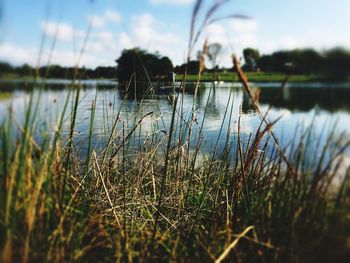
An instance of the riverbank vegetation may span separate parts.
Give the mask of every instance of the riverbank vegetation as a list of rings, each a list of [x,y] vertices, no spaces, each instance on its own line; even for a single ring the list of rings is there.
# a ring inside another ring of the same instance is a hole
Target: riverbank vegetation
[[[215,84],[211,85],[207,101],[202,112],[197,112],[196,103],[200,79],[205,77],[205,58],[208,46],[206,41],[198,62],[192,108],[184,109],[186,84],[182,82],[180,88],[167,98],[172,112],[166,114],[156,107],[153,111],[146,111],[144,105],[149,99],[135,101],[133,114],[122,115],[123,106],[128,99],[129,91],[137,85],[136,80],[125,83],[124,100],[117,104],[111,102],[97,103],[97,93],[89,108],[89,125],[84,132],[85,138],[82,148],[75,143],[78,136],[77,115],[81,109],[81,86],[75,84],[80,75],[72,76],[72,84],[64,101],[53,132],[49,133],[44,120],[38,118],[40,94],[32,92],[24,113],[24,122],[15,119],[11,106],[4,121],[0,126],[0,262],[9,262],[295,262],[349,262],[350,202],[350,167],[345,162],[350,145],[343,133],[337,133],[336,126],[316,131],[312,123],[308,126],[296,126],[292,140],[283,147],[273,129],[280,119],[270,119],[269,112],[260,110],[258,92],[250,89],[247,77],[241,69],[237,58],[233,56],[233,73],[230,77],[240,81],[250,105],[261,121],[255,131],[246,131],[241,121],[242,113],[235,119],[233,111],[235,102],[231,93],[225,100],[227,106],[216,137],[212,138],[210,151],[204,150],[203,145],[207,138],[204,130],[211,94],[215,92]],[[108,119],[95,119],[96,111],[104,111],[107,107],[115,109],[108,134],[101,140],[102,148],[94,147],[93,141],[95,125]],[[191,51],[197,41],[195,23],[202,1],[196,0],[193,13],[189,46]],[[209,22],[221,2],[215,2],[204,19]],[[153,96],[155,91],[150,84],[146,95]],[[169,125],[164,125],[164,118],[168,118]]]
[[[39,143],[36,125],[36,100],[33,96],[26,112],[26,119],[22,125],[10,116],[0,127],[0,185],[1,189],[0,242],[3,262],[73,262],[158,261],[219,262],[226,261],[263,262],[330,261],[337,257],[337,262],[348,262],[349,205],[349,168],[343,165],[344,154],[350,145],[331,131],[325,144],[321,145],[311,126],[305,129],[298,127],[295,138],[287,148],[282,149],[272,130],[277,120],[269,120],[262,116],[260,128],[254,134],[242,132],[239,118],[236,131],[232,130],[232,97],[227,98],[227,108],[218,137],[213,142],[213,147],[209,153],[202,150],[204,121],[198,124],[194,115],[186,115],[182,107],[184,98],[181,92],[172,101],[173,110],[169,127],[160,131],[161,119],[155,118],[157,112],[144,112],[141,106],[134,116],[123,119],[119,113],[114,116],[114,125],[103,150],[95,149],[92,144],[93,127],[98,120],[94,119],[96,109],[104,106],[92,102],[86,149],[78,149],[74,144],[76,120],[80,98],[78,89],[70,92],[61,116],[57,121],[57,128],[53,135],[41,134]],[[153,128],[144,136],[139,132],[147,118]],[[64,121],[67,117],[70,121],[68,133],[63,131]],[[73,103],[72,113],[65,112],[69,103]],[[227,139],[224,145],[218,145],[219,137]],[[79,154],[80,150],[86,153],[83,158]]]
[[[116,66],[101,66],[91,69],[83,67],[78,69],[78,73],[74,67],[63,67],[59,65],[44,66],[36,69],[26,64],[18,67],[14,67],[5,62],[0,62],[0,79],[4,80],[19,79],[29,79],[36,77],[62,79],[71,79],[75,76],[81,79],[109,79],[118,80],[122,82],[129,80],[132,72],[137,72],[139,76],[139,81],[144,81],[150,78],[154,80],[159,79],[168,79],[169,73],[174,72],[178,75],[176,80],[181,81],[186,70],[188,81],[196,81],[199,67],[199,60],[193,60],[178,66],[173,67],[173,63],[170,59],[159,54],[153,54],[138,48],[124,50],[120,57],[116,61]],[[291,75],[288,81],[295,82],[328,81],[336,82],[349,81],[350,54],[347,50],[340,48],[335,48],[321,52],[311,49],[299,49],[287,51],[278,51],[271,54],[260,55],[258,50],[251,48],[246,48],[243,53],[243,58],[244,64],[242,67],[247,73],[251,81],[260,82],[279,82],[283,81],[286,75]],[[201,81],[235,81],[238,79],[232,77],[233,68],[223,68],[216,64],[218,54],[210,56],[215,58],[212,65],[203,69]],[[143,73],[143,66],[148,73],[146,77]]]
[[[246,74],[250,82],[277,82],[281,83],[286,80],[287,76],[286,74],[280,73],[258,72],[247,72]],[[213,72],[204,73],[201,77],[201,81],[204,82],[222,81],[227,82],[238,82],[239,78],[234,74],[231,73],[235,71],[232,68],[232,72],[227,72],[211,73]],[[288,82],[314,82],[325,81],[327,80],[324,76],[320,75],[306,75],[302,74],[300,75],[288,75]],[[195,82],[198,77],[197,75],[192,74],[190,75],[186,75],[186,80]],[[180,82],[183,78],[183,75],[176,75],[176,80]]]
[[[121,114],[122,105],[99,105],[94,98],[90,110],[90,124],[83,148],[79,148],[74,142],[76,136],[77,114],[80,110],[80,88],[71,89],[63,105],[62,112],[53,134],[38,134],[38,123],[45,125],[38,118],[38,98],[32,93],[24,122],[20,124],[10,113],[0,128],[0,184],[1,190],[0,237],[2,262],[81,262],[158,261],[219,262],[230,261],[253,262],[288,262],[307,261],[311,262],[330,261],[337,257],[337,262],[348,262],[348,253],[350,193],[350,169],[345,162],[350,143],[333,128],[317,134],[312,127],[296,127],[295,135],[288,146],[282,148],[273,130],[279,119],[271,120],[260,110],[257,98],[249,87],[246,77],[234,58],[237,76],[262,123],[254,133],[245,132],[240,119],[233,119],[233,96],[229,96],[221,126],[209,152],[202,148],[206,136],[203,130],[210,97],[215,88],[212,84],[202,120],[198,122],[195,110],[188,112],[184,109],[184,86],[168,101],[172,104],[169,126],[163,126],[161,110],[145,112],[141,100],[134,114],[123,118]],[[94,126],[104,120],[95,120],[95,110],[109,106],[120,110],[113,116],[113,124],[102,149],[93,146]],[[148,133],[140,132],[147,126]],[[218,143],[224,137],[225,144]],[[66,111],[72,105],[71,112]]]

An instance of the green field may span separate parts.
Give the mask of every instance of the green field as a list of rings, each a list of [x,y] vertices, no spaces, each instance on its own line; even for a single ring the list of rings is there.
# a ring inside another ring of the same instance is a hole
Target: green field
[[[0,81],[12,81],[16,80],[23,81],[33,81],[33,76],[22,76],[18,74],[14,73],[7,73],[5,74],[0,74]]]
[[[254,82],[282,82],[286,78],[285,74],[278,73],[258,72],[249,72],[245,74],[247,75],[249,81]],[[227,82],[234,81],[232,82],[238,81],[237,75],[234,73],[227,72],[229,73],[219,73],[216,75],[213,73],[205,73],[201,76],[200,80],[205,82],[209,82],[218,80]],[[288,81],[291,82],[305,82],[320,81],[324,80],[324,76],[318,75],[291,75]],[[196,75],[187,75],[187,81],[196,81],[199,77]],[[184,75],[177,75],[176,78],[177,81],[181,81]]]
[[[254,82],[281,82],[285,80],[286,76],[287,75],[279,73],[261,72],[248,72],[246,74],[249,81]],[[209,82],[218,80],[228,82],[234,82],[239,81],[236,74],[233,72],[228,72],[224,73],[220,73],[216,74],[212,73],[205,73],[201,75],[200,81]],[[319,75],[311,75],[302,74],[298,75],[291,75],[288,80],[290,82],[311,82],[324,81],[326,80],[325,76]],[[8,74],[0,76],[0,80],[5,81],[19,80],[24,81],[30,81],[34,78],[30,76],[20,76],[16,74]],[[186,76],[186,81],[196,81],[199,75],[191,74]],[[176,75],[176,81],[180,81],[183,79],[183,75]]]

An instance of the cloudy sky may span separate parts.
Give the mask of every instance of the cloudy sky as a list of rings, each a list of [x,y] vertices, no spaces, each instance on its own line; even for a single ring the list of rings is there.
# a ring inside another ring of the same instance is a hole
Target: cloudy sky
[[[115,65],[114,61],[124,48],[140,47],[153,52],[158,51],[163,55],[169,56],[175,64],[183,63],[186,57],[193,0],[27,0],[0,0],[1,11],[0,34],[0,61],[7,61],[15,65],[26,63],[33,65],[57,64],[72,66],[79,62],[80,65],[90,67]],[[248,20],[223,20],[207,27],[200,40],[196,49],[199,49],[206,37],[212,42],[222,43],[223,49],[219,63],[226,66],[230,65],[230,54],[233,52],[241,54],[243,47],[253,47],[259,49],[261,53],[268,53],[276,50],[303,47],[312,47],[320,50],[336,46],[350,47],[349,29],[350,25],[350,0],[231,0],[221,8],[217,14],[218,17],[234,14],[243,14],[253,18]],[[216,0],[206,0],[207,6]]]

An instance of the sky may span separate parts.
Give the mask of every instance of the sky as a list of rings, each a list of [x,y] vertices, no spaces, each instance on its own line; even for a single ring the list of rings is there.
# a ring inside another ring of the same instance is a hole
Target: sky
[[[192,9],[194,0],[26,0],[0,0],[0,61],[7,61],[14,65],[29,64],[33,66],[52,64],[59,64],[63,66],[73,66],[78,65],[93,68],[100,66],[114,66],[123,49],[137,47],[169,57],[176,66],[186,61]],[[267,54],[277,50],[310,47],[320,50],[340,46],[350,49],[350,35],[348,34],[350,25],[350,0],[230,0],[217,11],[216,18],[234,14],[250,16],[250,19],[226,19],[206,27],[192,53],[195,59],[196,50],[200,50],[206,37],[210,43],[218,42],[223,46],[218,61],[221,66],[231,66],[230,55],[235,53],[241,56],[243,49],[247,47],[257,48],[261,54]],[[206,0],[197,24],[200,24],[206,10],[215,0]]]

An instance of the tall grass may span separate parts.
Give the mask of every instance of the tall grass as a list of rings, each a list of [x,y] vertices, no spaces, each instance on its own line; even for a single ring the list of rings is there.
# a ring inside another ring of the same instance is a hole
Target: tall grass
[[[4,262],[26,262],[47,261],[54,262],[91,261],[152,261],[210,261],[214,260],[269,261],[276,260],[283,261],[316,260],[332,247],[328,240],[344,241],[347,237],[346,232],[349,200],[349,168],[340,186],[334,189],[331,181],[339,175],[342,164],[341,159],[349,144],[338,141],[332,132],[324,147],[318,150],[321,158],[310,161],[311,140],[316,140],[313,129],[306,129],[303,135],[287,149],[283,149],[286,156],[282,157],[270,133],[275,122],[268,122],[264,114],[260,127],[249,138],[240,132],[240,120],[236,134],[222,123],[217,140],[209,156],[203,159],[201,149],[204,137],[203,127],[206,117],[197,125],[193,119],[188,120],[200,127],[190,133],[183,133],[183,139],[179,140],[176,127],[186,127],[190,125],[184,116],[176,116],[182,105],[174,101],[170,127],[160,136],[156,129],[147,140],[139,140],[139,148],[127,142],[133,137],[141,138],[137,131],[145,120],[145,115],[141,116],[136,124],[128,127],[119,113],[118,121],[124,124],[122,129],[113,129],[112,142],[107,144],[105,149],[98,150],[93,147],[92,141],[96,104],[96,96],[92,103],[86,158],[80,158],[73,149],[74,132],[68,133],[68,142],[60,135],[62,131],[56,130],[50,143],[37,143],[34,139],[34,122],[30,122],[22,129],[17,129],[11,116],[1,126],[0,133],[1,153],[1,214],[0,225],[2,258]],[[225,116],[231,120],[233,114],[229,96]],[[217,147],[219,137],[227,137],[224,147]],[[73,112],[70,129],[74,130],[74,112],[79,112],[79,106],[75,106]],[[295,172],[292,177],[284,158]],[[188,149],[187,140],[191,140],[192,148]],[[71,100],[77,105],[77,95]]]
[[[349,142],[343,142],[332,133],[322,149],[313,147],[311,141],[317,141],[313,128],[308,128],[286,148],[282,148],[272,130],[277,120],[270,121],[267,114],[260,112],[257,99],[251,93],[248,82],[236,61],[235,66],[246,91],[261,119],[261,124],[256,131],[248,136],[241,132],[241,122],[238,118],[238,132],[230,129],[233,118],[233,97],[229,97],[218,136],[209,155],[202,154],[203,141],[205,137],[204,127],[210,97],[215,87],[211,87],[201,123],[196,122],[194,105],[189,116],[183,109],[184,83],[172,102],[172,111],[168,128],[162,120],[149,118],[157,112],[145,112],[141,105],[132,117],[124,120],[120,112],[127,96],[120,105],[113,105],[117,110],[105,147],[101,150],[93,147],[94,125],[97,105],[97,93],[91,105],[86,158],[79,156],[74,140],[81,89],[71,90],[66,100],[54,134],[50,140],[39,143],[35,141],[35,117],[32,112],[36,102],[33,98],[28,107],[23,129],[11,115],[0,125],[0,185],[1,189],[0,230],[1,261],[6,262],[111,262],[129,261],[146,262],[152,261],[221,262],[269,262],[273,261],[288,262],[331,260],[337,255],[337,262],[349,260],[347,242],[349,228],[349,182],[350,170],[348,166],[339,186],[335,187],[332,183],[341,173],[343,157],[349,146]],[[69,103],[73,104],[67,139],[62,134]],[[144,121],[152,122],[152,130],[146,135],[141,135]],[[190,50],[198,39],[194,23],[190,43]],[[207,13],[203,26],[207,23],[218,6],[214,5]],[[194,11],[194,21],[200,9],[202,1],[198,1]],[[217,147],[221,136],[226,138],[223,147]],[[309,158],[318,154],[322,157],[316,159]],[[131,139],[137,142],[136,148]]]

